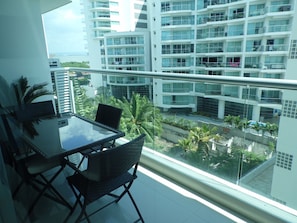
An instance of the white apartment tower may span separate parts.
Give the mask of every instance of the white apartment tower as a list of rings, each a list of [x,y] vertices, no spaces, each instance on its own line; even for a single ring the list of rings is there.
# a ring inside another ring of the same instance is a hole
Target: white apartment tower
[[[115,32],[108,34],[104,36],[105,61],[105,65],[107,69],[112,69],[130,71],[151,71],[150,44],[149,32],[143,31],[135,31],[133,32]],[[114,96],[118,98],[126,97],[127,99],[131,98],[132,93],[135,92],[145,95],[151,99],[152,91],[151,79],[142,77],[134,76],[129,76],[129,72],[126,76],[108,76],[106,80],[112,94]]]
[[[214,0],[156,1],[152,0],[150,4],[151,10],[151,26],[152,58],[156,58],[152,66],[153,71],[194,74],[283,79],[297,79],[297,31],[293,29],[297,24],[296,0]],[[296,175],[297,171],[296,152],[297,143],[294,129],[297,125],[296,114],[297,106],[296,93],[288,91],[283,91],[261,88],[248,88],[243,82],[243,87],[211,84],[198,84],[186,82],[160,80],[154,79],[154,101],[157,106],[165,109],[174,108],[190,108],[194,111],[210,113],[214,116],[223,119],[225,115],[243,115],[249,119],[259,120],[272,117],[278,109],[282,109],[280,121],[276,161],[273,174],[273,181],[271,187],[271,197],[293,208],[297,207],[297,197],[295,192],[297,183]],[[281,131],[286,128],[290,131]]]
[[[155,58],[152,69],[154,71],[181,73],[246,77],[273,78],[286,79],[287,64],[294,16],[296,12],[295,1],[291,0],[213,0],[155,1],[150,2],[151,11],[151,26],[152,58]],[[250,119],[258,120],[265,117],[270,118],[281,108],[282,92],[266,89],[241,87],[211,84],[196,84],[185,82],[179,82],[155,80],[154,87],[154,101],[157,106],[165,109],[174,108],[190,108],[194,111],[211,113],[210,115],[223,119],[226,114],[237,115],[244,115]],[[249,98],[248,106],[242,106]]]
[[[145,0],[83,0],[84,12],[86,19],[86,26],[87,40],[90,58],[90,64],[91,68],[106,69],[143,70],[151,70],[150,61],[150,44],[149,35],[147,31],[148,27],[148,22],[147,5]],[[95,86],[101,86],[105,83],[105,79],[99,75],[92,75],[92,84]],[[124,86],[118,78],[114,78],[113,80],[107,80],[107,84],[111,81],[110,83],[114,90],[118,84],[120,89]],[[137,83],[131,82],[132,87],[148,87],[148,83],[147,80],[137,80]],[[130,89],[126,89],[127,95]]]

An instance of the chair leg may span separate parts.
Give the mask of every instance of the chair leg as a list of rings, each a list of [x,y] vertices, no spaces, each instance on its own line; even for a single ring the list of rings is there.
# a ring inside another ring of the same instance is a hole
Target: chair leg
[[[56,188],[55,189],[51,183],[49,183],[47,184],[49,188],[47,189],[51,189],[53,192],[58,198],[58,202],[61,201],[60,203],[64,204],[64,205],[70,209],[71,209],[71,206],[62,195],[58,192]],[[46,179],[42,174],[41,177],[42,177],[45,182],[46,180]]]
[[[77,169],[79,169],[83,162],[86,157],[87,156],[83,155],[82,158],[79,163],[77,167]]]
[[[66,201],[52,185],[52,183],[62,171],[64,168],[64,166],[61,166],[59,170],[54,175],[50,180],[48,180],[41,174],[38,175],[46,182],[44,184],[42,183],[38,183],[43,185],[42,191],[41,189],[38,194],[38,195],[33,202],[28,211],[28,217],[31,214],[35,206],[39,200],[45,192],[46,190],[50,188],[54,190],[54,193],[60,197],[58,198],[61,198],[63,203],[68,207],[70,207],[70,206]],[[38,180],[35,180],[35,182],[38,182]]]
[[[140,221],[144,223],[144,220],[136,203],[131,194],[129,190],[132,185],[133,181],[132,181],[131,182],[130,181],[128,185],[129,186],[123,185],[125,189],[120,195],[115,202],[118,203],[123,196],[127,193],[130,198],[130,199],[132,202],[135,209],[136,210],[139,217],[140,218],[136,221],[134,222],[136,222]]]
[[[86,212],[86,204],[85,200],[83,204],[82,205],[79,199],[79,202],[81,206],[81,211],[78,217],[75,222],[78,223],[80,222],[84,214],[86,218],[86,219],[88,223],[92,223],[91,222]]]
[[[130,191],[127,191],[128,194],[137,212],[139,217],[139,220],[136,221],[137,222],[140,220],[142,223],[144,223],[144,220],[137,205],[136,204],[136,203],[131,194]]]
[[[77,205],[79,204],[81,208],[81,211],[75,222],[80,222],[83,216],[84,215],[85,215],[87,222],[90,223],[90,220],[86,212],[86,202],[85,202],[82,204],[81,200],[82,194],[80,194],[78,195],[75,189],[72,184],[69,184],[76,198],[76,202],[75,203],[71,209],[70,213],[69,213],[64,221],[64,223],[66,223],[69,219],[70,217],[73,213]]]
[[[14,191],[12,195],[12,196],[14,200],[16,196],[19,191],[24,183],[25,183],[25,181],[23,178],[20,183],[19,183],[17,187]]]
[[[129,186],[123,185],[123,186],[125,189],[118,197],[115,202],[118,203],[125,194],[128,193],[129,190],[132,185],[133,181],[130,181],[128,185]]]
[[[66,223],[70,217],[73,213],[78,203],[81,196],[78,197],[76,193],[74,191],[76,198],[77,196],[77,199],[75,203],[71,209],[70,208],[70,212],[67,216],[64,221],[64,223]],[[72,186],[71,184],[71,189],[73,189]]]

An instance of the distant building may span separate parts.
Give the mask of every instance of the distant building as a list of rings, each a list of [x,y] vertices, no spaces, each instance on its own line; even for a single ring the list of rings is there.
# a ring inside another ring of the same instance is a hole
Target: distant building
[[[54,58],[52,59],[58,58],[61,63],[70,62],[89,62],[89,57],[88,53],[84,52],[79,53],[79,52],[76,53],[74,52],[70,53],[60,53],[50,54],[49,58],[51,59]]]
[[[106,69],[111,69],[131,71],[151,71],[150,46],[150,40],[148,32],[134,31],[136,32],[117,32],[104,35],[104,43],[105,58],[104,63]],[[137,92],[148,97],[152,99],[152,92],[151,79],[134,76],[130,76],[128,72],[127,76],[111,76],[107,77],[107,84],[110,88],[113,96],[120,98],[124,96],[129,99],[131,96],[132,92]]]
[[[57,68],[61,67],[61,64],[59,59],[57,58],[50,58],[48,59],[50,68]]]
[[[94,1],[84,0],[84,11],[86,18],[86,26],[87,40],[90,58],[90,67],[101,69],[113,69],[132,70],[139,71],[144,70],[151,71],[150,38],[148,31],[148,17],[147,4],[145,0],[123,0],[101,1]],[[121,77],[112,76],[107,80],[99,74],[91,74],[91,84],[96,87],[103,86],[109,87],[115,96],[122,98],[124,96],[129,98],[132,92],[138,92],[151,97],[152,93],[151,86],[149,79],[132,77],[133,76]]]
[[[73,94],[72,96],[70,92],[74,92],[73,91],[72,83],[69,76],[67,72],[66,72],[60,71],[62,72],[51,72],[51,78],[53,85],[53,89],[55,96],[55,102],[56,110],[58,113],[62,113],[73,112],[75,108],[75,106],[73,100]],[[50,68],[60,68],[61,66],[59,59],[55,58],[50,58],[49,60],[49,64]]]

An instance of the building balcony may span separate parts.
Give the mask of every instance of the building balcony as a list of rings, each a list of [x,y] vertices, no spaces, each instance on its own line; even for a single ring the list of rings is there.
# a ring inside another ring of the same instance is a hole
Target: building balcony
[[[206,0],[208,1],[204,1],[204,7],[206,8],[211,7],[215,7],[217,6],[222,7],[222,5],[232,3],[239,2],[243,0]]]
[[[293,10],[293,8],[291,4],[280,4],[278,5],[273,5],[268,8],[268,11],[271,12],[287,12]]]
[[[281,70],[286,69],[286,67],[284,63],[264,63],[263,68],[264,69],[277,69]]]
[[[290,98],[280,98],[286,103],[271,106],[267,103],[263,106],[255,100],[250,100],[257,96],[257,88],[269,88],[287,91],[297,91],[297,81],[292,80],[288,81],[282,80],[234,77],[227,77],[211,75],[160,73],[156,72],[105,70],[93,70],[81,68],[72,68],[68,69],[54,69],[52,73],[63,72],[67,74],[75,72],[102,77],[102,83],[98,87],[106,89],[100,96],[107,99],[111,94],[105,80],[106,76],[124,76],[128,74],[141,78],[147,78],[152,80],[152,87],[156,85],[156,89],[146,90],[142,88],[128,89],[123,95],[128,99],[134,92],[151,97],[153,92],[155,109],[165,107],[161,111],[164,119],[177,122],[171,122],[169,132],[163,127],[163,135],[155,138],[154,143],[147,143],[142,153],[139,177],[132,188],[132,192],[146,222],[196,222],[198,218],[203,222],[295,222],[297,218],[296,206],[290,202],[286,205],[276,201],[273,192],[273,183],[274,169],[280,155],[275,149],[277,143],[283,135],[282,131],[290,132],[288,128],[283,128],[280,119],[287,119],[293,111],[288,104],[295,105],[293,100],[291,104]],[[218,134],[225,136],[219,141],[210,140],[207,145],[208,153],[202,156],[176,147],[178,140],[183,138],[185,133],[176,132],[173,127],[177,125],[190,123],[200,125],[205,124],[218,127]],[[130,222],[136,216],[133,209],[124,201],[110,207],[103,212],[91,216],[91,221],[114,222]],[[193,84],[194,89],[200,89],[204,90],[204,95],[197,91],[186,94],[175,96],[174,92],[168,92],[168,96],[176,102],[187,102],[186,106],[158,102],[157,98],[165,93],[157,91],[160,80],[174,80],[176,84]],[[225,122],[222,113],[222,104],[226,114],[238,115],[243,119],[252,120],[257,116],[250,111],[258,114],[258,119],[267,123],[276,122],[280,130],[273,133],[247,126],[244,128]],[[68,214],[66,210],[50,202],[45,197],[43,202],[38,206],[35,217],[31,222],[49,222],[58,221]],[[56,182],[57,186],[69,200],[73,202],[73,197],[65,183],[65,179],[61,174],[62,179]],[[28,199],[20,199],[15,205],[21,216],[25,210]],[[255,164],[250,156],[252,151],[265,158]],[[238,144],[245,150],[238,154],[232,152]],[[183,108],[197,109],[195,113],[176,110]],[[80,88],[73,88],[71,95],[79,95]],[[77,105],[76,112],[86,109]],[[123,138],[115,142],[121,144],[127,139]],[[279,201],[288,199],[277,195]],[[243,95],[239,92],[242,88],[246,89]],[[31,196],[25,191],[21,196]],[[276,109],[281,109],[279,113],[275,113]],[[57,93],[58,98],[64,96]],[[269,147],[273,141],[275,146]],[[261,99],[274,97],[266,96]],[[75,211],[73,218],[78,215]],[[91,86],[82,86],[86,89]],[[69,174],[66,169],[65,175]]]

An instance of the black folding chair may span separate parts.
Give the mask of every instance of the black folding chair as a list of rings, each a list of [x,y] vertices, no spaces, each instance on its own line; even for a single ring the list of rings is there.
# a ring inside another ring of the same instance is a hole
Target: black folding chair
[[[75,222],[82,220],[84,214],[87,221],[90,222],[89,216],[94,214],[113,203],[118,202],[126,193],[129,196],[136,210],[139,217],[135,222],[144,222],[143,218],[129,190],[137,176],[137,169],[142,149],[144,143],[145,135],[143,134],[127,143],[108,150],[92,154],[90,154],[86,171],[77,171],[71,176],[67,177],[68,182],[74,193],[77,199],[71,211],[64,222],[66,222],[73,213],[78,203],[81,207],[81,212]],[[99,209],[87,215],[86,208],[87,206],[105,195],[111,195],[114,199],[103,206]],[[118,195],[111,193],[119,188],[123,188],[123,191]]]
[[[112,128],[117,129],[119,128],[122,111],[122,109],[110,105],[99,103],[98,106],[95,121],[97,122],[105,125]],[[89,148],[81,152],[82,156],[83,156],[81,160],[77,166],[80,167],[86,157],[87,158],[91,153],[96,152],[101,150],[104,148],[113,148],[115,145],[115,139],[111,141],[103,144],[104,145],[99,145],[99,147]]]
[[[35,206],[42,196],[42,195],[46,195],[50,198],[55,200],[70,208],[70,206],[63,197],[52,185],[52,183],[62,171],[66,164],[66,160],[62,158],[53,159],[49,160],[36,153],[32,153],[23,147],[29,147],[21,139],[17,138],[13,132],[8,120],[9,114],[2,114],[1,116],[3,125],[5,129],[8,141],[1,141],[2,147],[5,149],[6,159],[10,161],[8,162],[16,171],[21,177],[21,181],[14,191],[12,196],[15,197],[23,185],[26,183],[32,186],[38,193],[28,210],[28,217],[32,212]],[[30,105],[23,106],[21,110],[18,110],[14,113],[18,122],[27,124],[33,122],[42,117],[52,116],[54,113],[54,109],[48,109],[49,107],[42,109],[40,108],[40,104],[34,104],[38,106]],[[54,175],[49,178],[44,175],[44,173],[54,168],[58,168]],[[44,193],[47,191],[51,191],[53,195]],[[30,116],[30,111],[32,111],[32,116]],[[41,111],[34,110],[36,109],[41,109]],[[53,106],[52,101],[50,106]],[[47,107],[49,104],[45,103]],[[28,110],[25,108],[31,108]],[[37,115],[38,112],[41,115]]]
[[[95,121],[103,124],[115,129],[118,129],[120,122],[122,111],[122,109],[109,105],[99,103],[97,110]]]

